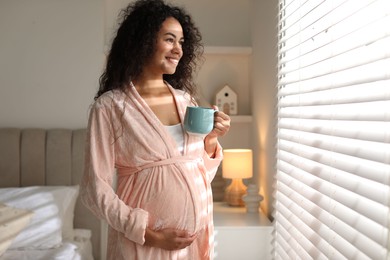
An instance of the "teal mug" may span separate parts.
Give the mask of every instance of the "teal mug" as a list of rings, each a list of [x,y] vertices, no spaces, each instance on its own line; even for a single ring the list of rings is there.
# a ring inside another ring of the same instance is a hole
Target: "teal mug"
[[[184,122],[184,128],[187,132],[187,133],[200,136],[204,136],[211,132],[214,126],[214,114],[216,110],[209,108],[193,106],[188,106],[185,113]]]

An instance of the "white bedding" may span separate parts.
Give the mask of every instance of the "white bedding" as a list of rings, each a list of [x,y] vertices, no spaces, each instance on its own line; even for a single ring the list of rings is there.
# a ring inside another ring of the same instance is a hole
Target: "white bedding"
[[[25,249],[48,249],[57,247],[64,241],[73,239],[73,232],[74,210],[80,187],[76,186],[38,186],[20,187],[0,188],[0,202],[14,208],[28,210],[33,212],[32,218],[29,224],[24,228],[21,231],[12,242],[9,248],[14,250]]]
[[[63,241],[59,247],[50,249],[40,250],[36,249],[34,250],[30,249],[20,250],[7,250],[0,258],[0,260],[93,260],[92,252],[91,237],[91,231],[83,229],[74,229],[74,241],[69,240]]]

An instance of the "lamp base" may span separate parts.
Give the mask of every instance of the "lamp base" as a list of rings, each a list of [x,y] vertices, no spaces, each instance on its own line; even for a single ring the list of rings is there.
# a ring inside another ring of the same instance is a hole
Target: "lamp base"
[[[232,179],[232,183],[225,189],[225,201],[231,206],[242,207],[246,205],[242,199],[242,198],[246,193],[246,186],[243,184],[242,179]]]
[[[243,200],[245,203],[246,209],[248,213],[255,213],[259,212],[260,203],[263,199],[263,196],[260,195],[257,186],[254,184],[249,184],[247,190],[247,194],[243,196]]]

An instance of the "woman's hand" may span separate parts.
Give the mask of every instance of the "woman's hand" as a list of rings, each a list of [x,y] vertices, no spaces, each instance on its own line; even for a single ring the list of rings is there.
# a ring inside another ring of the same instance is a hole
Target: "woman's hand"
[[[208,136],[212,137],[214,136],[216,137],[223,136],[228,132],[230,128],[230,124],[231,120],[229,116],[223,112],[222,111],[218,111],[218,107],[214,105],[213,108],[213,109],[217,111],[214,114],[214,127],[212,131],[210,132]]]
[[[213,109],[217,110],[214,114],[214,127],[212,131],[206,136],[204,142],[206,151],[210,157],[211,158],[213,158],[217,145],[217,141],[218,137],[223,136],[228,132],[230,128],[230,124],[231,120],[229,116],[223,112],[222,111],[218,111],[218,107],[213,105]]]
[[[147,227],[145,235],[145,243],[144,245],[148,246],[161,248],[167,250],[177,250],[182,249],[190,245],[197,238],[197,234],[190,235],[187,231],[170,228],[163,229],[158,231],[154,231],[148,228]]]

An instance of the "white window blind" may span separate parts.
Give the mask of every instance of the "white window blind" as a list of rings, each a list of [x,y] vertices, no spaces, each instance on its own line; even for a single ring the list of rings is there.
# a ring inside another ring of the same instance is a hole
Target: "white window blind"
[[[390,241],[389,234],[390,214],[389,210],[390,196],[390,0],[279,0],[279,54],[278,95],[277,172],[275,181],[274,228],[274,259],[390,259]]]

